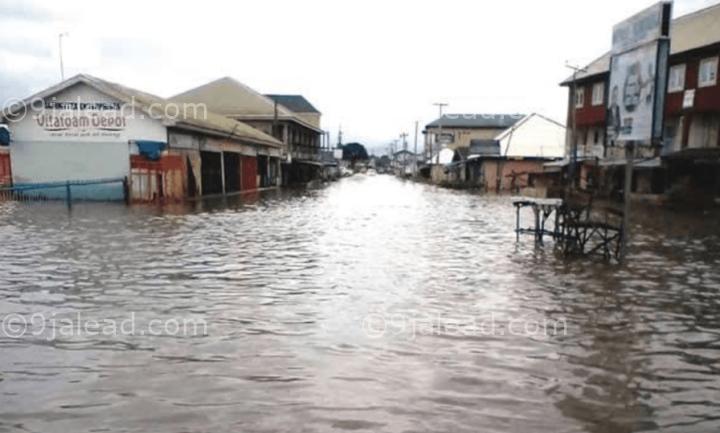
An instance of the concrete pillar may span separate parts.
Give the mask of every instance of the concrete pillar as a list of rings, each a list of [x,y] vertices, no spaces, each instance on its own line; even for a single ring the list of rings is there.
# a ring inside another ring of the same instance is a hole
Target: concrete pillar
[[[221,158],[220,162],[221,162],[220,166],[221,168],[222,194],[225,195],[226,193],[226,184],[225,171],[224,152],[221,151],[220,154]]]

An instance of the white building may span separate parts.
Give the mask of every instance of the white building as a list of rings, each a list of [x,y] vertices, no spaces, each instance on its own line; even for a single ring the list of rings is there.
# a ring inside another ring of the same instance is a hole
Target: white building
[[[136,200],[179,199],[200,195],[257,189],[259,173],[272,171],[258,165],[262,157],[262,164],[278,164],[282,142],[245,124],[208,112],[203,107],[171,103],[161,98],[87,75],[78,75],[5,109],[2,115],[9,125],[11,138],[9,149],[13,185],[108,179],[126,179],[130,198]],[[125,198],[126,189],[121,181],[74,189],[73,198],[108,200]],[[64,196],[65,190],[48,188],[41,193],[50,198]]]

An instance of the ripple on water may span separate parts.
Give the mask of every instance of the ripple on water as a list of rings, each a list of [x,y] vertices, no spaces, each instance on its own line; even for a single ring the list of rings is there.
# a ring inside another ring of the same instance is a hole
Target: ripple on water
[[[172,431],[488,431],[606,432],[662,430],[683,432],[720,430],[720,338],[718,218],[706,214],[702,221],[679,212],[654,219],[658,211],[638,209],[629,264],[620,266],[557,258],[551,247],[537,248],[526,239],[515,244],[513,209],[507,197],[481,196],[420,185],[384,176],[355,176],[318,191],[283,191],[205,202],[186,208],[125,207],[111,204],[77,204],[69,216],[62,203],[0,203],[0,313],[71,318],[80,312],[84,321],[135,319],[141,329],[153,320],[203,320],[208,330],[201,335],[62,335],[46,339],[48,330],[60,331],[59,322],[45,329],[45,334],[0,339],[0,431],[18,429],[37,431],[139,430]],[[537,323],[566,325],[552,334],[535,332]]]

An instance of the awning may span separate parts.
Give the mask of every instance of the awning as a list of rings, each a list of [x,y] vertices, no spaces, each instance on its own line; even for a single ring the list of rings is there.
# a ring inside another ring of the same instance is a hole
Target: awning
[[[8,146],[10,142],[10,135],[8,127],[5,125],[0,125],[0,145],[4,146]]]
[[[148,140],[135,140],[134,142],[137,146],[140,154],[149,160],[156,161],[160,159],[161,153],[168,145],[164,142]]]
[[[720,148],[715,147],[713,148],[688,148],[678,151],[668,153],[662,156],[668,160],[706,161],[716,161],[720,160]]]
[[[544,167],[551,168],[561,168],[567,166],[571,162],[567,159],[560,159],[562,160],[553,161],[543,164]]]
[[[633,160],[633,168],[659,168],[663,165],[659,156],[654,158],[644,159],[637,159]],[[599,164],[600,166],[609,167],[625,166],[627,163],[627,159],[614,159],[610,160],[601,160]]]
[[[293,159],[293,163],[303,164],[315,166],[322,167],[324,164],[321,162],[309,160]]]

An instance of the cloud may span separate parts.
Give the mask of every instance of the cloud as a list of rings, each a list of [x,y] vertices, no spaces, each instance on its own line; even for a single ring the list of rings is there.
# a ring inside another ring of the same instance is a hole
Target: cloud
[[[39,4],[35,2],[23,0],[3,0],[0,4],[0,22],[12,20],[39,22],[47,22],[53,20],[53,13]]]
[[[5,54],[13,54],[26,56],[30,56],[38,58],[51,58],[53,55],[53,50],[46,41],[34,39],[25,39],[3,38],[0,41],[0,57],[6,59]]]

